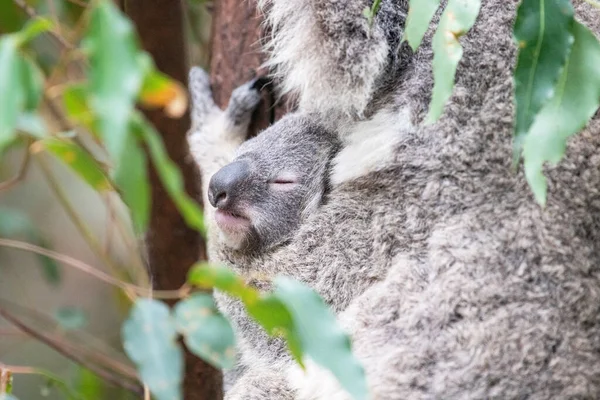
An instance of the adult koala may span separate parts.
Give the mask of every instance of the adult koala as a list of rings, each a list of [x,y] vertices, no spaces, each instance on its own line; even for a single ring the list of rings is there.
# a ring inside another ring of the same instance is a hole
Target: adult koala
[[[522,173],[515,174],[511,169],[513,105],[511,72],[516,53],[511,34],[517,1],[484,0],[475,28],[462,40],[464,55],[457,73],[456,89],[442,118],[435,124],[422,126],[432,87],[430,34],[414,56],[400,43],[407,2],[384,0],[371,28],[361,14],[368,0],[269,0],[264,6],[273,31],[273,63],[288,89],[298,94],[300,109],[336,131],[344,144],[334,161],[330,199],[304,222],[290,243],[248,263],[232,263],[237,270],[290,275],[313,286],[338,313],[353,337],[355,351],[365,366],[372,396],[377,399],[486,398],[600,398],[600,119],[597,115],[585,130],[569,142],[566,159],[549,173],[549,202],[543,210],[534,202]],[[227,395],[228,399],[343,399],[346,395],[322,373],[297,374],[279,342],[270,340],[249,320],[239,305],[231,301],[223,305],[249,343],[243,357],[249,369]],[[596,34],[600,34],[600,16],[580,0],[575,3],[577,17]]]

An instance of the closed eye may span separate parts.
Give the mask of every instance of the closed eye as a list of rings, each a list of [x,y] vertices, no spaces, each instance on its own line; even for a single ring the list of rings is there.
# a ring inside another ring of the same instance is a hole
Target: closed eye
[[[296,184],[297,182],[297,181],[293,179],[285,178],[278,178],[274,180],[270,183],[283,185]]]
[[[277,190],[289,190],[295,188],[299,182],[295,175],[288,174],[280,175],[276,177],[269,181],[270,186]]]

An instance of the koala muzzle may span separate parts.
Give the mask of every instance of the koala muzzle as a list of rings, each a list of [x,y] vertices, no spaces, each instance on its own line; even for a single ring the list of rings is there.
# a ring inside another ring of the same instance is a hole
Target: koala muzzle
[[[213,207],[220,209],[226,210],[233,207],[235,199],[244,183],[250,175],[250,165],[245,161],[235,161],[222,168],[216,173],[212,177],[209,184],[208,195],[209,201]]]

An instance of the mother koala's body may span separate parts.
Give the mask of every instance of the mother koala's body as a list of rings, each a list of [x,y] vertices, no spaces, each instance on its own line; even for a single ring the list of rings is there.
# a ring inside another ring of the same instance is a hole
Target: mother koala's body
[[[600,398],[600,119],[596,116],[585,130],[569,142],[566,159],[548,173],[549,183],[548,205],[542,210],[535,202],[522,174],[511,170],[513,105],[511,72],[516,52],[511,37],[516,0],[483,0],[479,19],[471,32],[462,39],[465,54],[458,70],[455,92],[438,123],[422,126],[432,88],[430,36],[415,55],[397,51],[401,35],[393,32],[385,10],[401,18],[406,9],[405,1],[385,0],[370,34],[358,34],[367,29],[360,13],[369,1],[351,0],[345,8],[333,0],[271,0],[266,8],[274,25],[274,63],[279,65],[286,87],[299,90],[301,111],[322,114],[323,123],[337,131],[345,144],[335,159],[330,197],[302,226],[290,244],[253,260],[241,260],[233,266],[241,270],[290,275],[313,286],[341,317],[353,337],[355,351],[364,363],[374,399],[488,398]],[[319,374],[288,378],[278,370],[287,359],[279,342],[267,339],[235,303],[222,302],[245,336],[244,360],[250,368],[228,395],[230,399],[342,398],[343,394]],[[600,32],[600,18],[593,8],[576,1],[576,15],[598,36]],[[297,76],[307,76],[319,90],[300,84]],[[302,41],[293,34],[301,23],[307,31]],[[337,95],[348,85],[349,97],[336,102]],[[356,58],[352,49],[364,49]]]

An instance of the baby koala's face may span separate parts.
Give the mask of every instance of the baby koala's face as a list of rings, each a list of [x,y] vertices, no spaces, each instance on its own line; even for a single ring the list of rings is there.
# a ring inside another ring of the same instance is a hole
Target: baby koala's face
[[[247,141],[239,148],[233,161],[214,174],[210,180],[208,197],[212,206],[216,208],[215,221],[225,245],[235,250],[252,251],[264,251],[286,242],[292,237],[302,220],[319,206],[327,186],[328,164],[339,148],[336,136],[302,116],[292,114],[287,116],[254,138]]]

